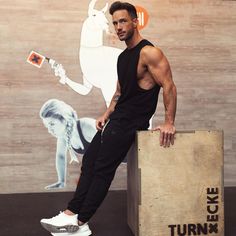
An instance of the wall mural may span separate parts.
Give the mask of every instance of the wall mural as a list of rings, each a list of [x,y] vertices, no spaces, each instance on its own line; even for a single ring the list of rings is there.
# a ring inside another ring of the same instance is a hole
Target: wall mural
[[[88,10],[88,18],[84,21],[81,34],[79,55],[80,65],[83,75],[83,84],[78,83],[70,79],[66,74],[66,72],[62,65],[58,63],[52,59],[49,60],[51,67],[54,71],[56,76],[60,76],[60,82],[69,86],[75,91],[79,94],[83,95],[87,95],[91,90],[94,86],[101,89],[101,91],[107,106],[109,106],[112,97],[116,89],[117,75],[116,69],[117,59],[122,50],[114,47],[103,46],[103,31],[109,33],[109,28],[108,21],[105,15],[108,8],[108,4],[101,10],[96,10],[95,7],[96,0],[92,0],[89,5]]]
[[[77,154],[84,154],[87,148],[90,143],[96,132],[95,120],[91,118],[82,118],[78,119],[76,111],[69,105],[62,101],[55,99],[51,99],[44,103],[41,109],[39,114],[45,126],[50,134],[57,138],[56,159],[56,169],[58,178],[57,182],[56,182],[45,187],[47,190],[61,188],[65,187],[66,183],[66,177],[67,162],[66,160],[67,152],[68,150],[71,158],[70,164],[74,161],[78,163],[82,162],[78,158]]]
[[[95,9],[95,4],[98,0],[93,0],[89,3],[88,10],[88,16],[83,23],[82,28],[80,41],[79,58],[80,66],[83,76],[83,83],[78,83],[69,78],[63,65],[58,62],[54,59],[44,56],[34,51],[31,52],[27,60],[31,64],[39,68],[41,67],[45,59],[48,61],[55,76],[60,78],[59,82],[64,85],[67,85],[80,95],[88,95],[94,86],[102,90],[101,91],[107,107],[108,107],[116,88],[117,78],[117,72],[116,67],[118,57],[122,50],[114,47],[104,46],[103,37],[104,32],[110,34],[108,20],[105,14],[108,9],[108,3],[100,10]],[[95,120],[91,118],[82,118],[78,119],[76,112],[72,107],[64,102],[57,99],[49,99],[42,107],[40,111],[40,116],[49,133],[57,138],[56,161],[56,168],[58,179],[55,183],[45,186],[45,190],[52,190],[66,187],[66,177],[67,163],[66,158],[68,150],[71,158],[70,163],[75,162],[79,163],[82,161],[78,159],[77,154],[83,154],[91,141],[96,132]],[[146,26],[148,19],[147,11],[141,7],[137,7],[138,14],[140,19],[139,28],[143,28]],[[125,158],[124,163],[128,162]]]

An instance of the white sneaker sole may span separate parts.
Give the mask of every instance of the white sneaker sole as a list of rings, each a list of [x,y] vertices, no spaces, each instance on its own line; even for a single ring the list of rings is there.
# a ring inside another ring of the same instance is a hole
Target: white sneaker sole
[[[51,233],[51,235],[56,236],[88,236],[92,235],[92,234],[91,230],[83,232],[68,233]]]
[[[77,225],[68,225],[60,226],[56,226],[42,222],[40,222],[43,227],[44,228],[48,231],[52,233],[73,233],[79,230],[79,226]]]

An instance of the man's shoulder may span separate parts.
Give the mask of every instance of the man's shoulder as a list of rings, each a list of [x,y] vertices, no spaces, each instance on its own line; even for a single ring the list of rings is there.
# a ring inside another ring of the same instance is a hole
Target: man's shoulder
[[[141,42],[142,42],[144,46],[153,46],[154,48],[154,44],[148,40],[144,38],[144,39],[141,40]]]
[[[151,54],[149,53],[154,54],[162,54],[162,50],[158,47],[153,45],[146,45],[142,48],[141,53],[145,54],[143,55],[147,54]]]
[[[163,53],[161,49],[155,46],[147,45],[144,47],[143,47],[140,53],[140,57],[145,60],[151,61],[154,60],[159,60],[163,57]]]

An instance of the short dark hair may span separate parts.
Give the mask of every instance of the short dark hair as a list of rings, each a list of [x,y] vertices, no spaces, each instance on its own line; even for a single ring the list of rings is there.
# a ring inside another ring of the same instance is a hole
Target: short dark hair
[[[118,10],[127,10],[129,14],[131,17],[132,18],[138,18],[137,16],[137,12],[135,6],[127,2],[115,1],[117,2],[112,3],[112,5],[110,7],[109,12],[112,16],[114,12]]]

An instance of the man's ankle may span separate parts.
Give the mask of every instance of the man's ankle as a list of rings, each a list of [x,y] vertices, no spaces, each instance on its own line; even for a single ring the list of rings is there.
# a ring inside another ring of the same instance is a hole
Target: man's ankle
[[[64,214],[71,216],[75,215],[76,214],[70,211],[71,210],[66,209],[64,212]]]
[[[78,221],[78,225],[81,226],[85,224],[84,222]]]

